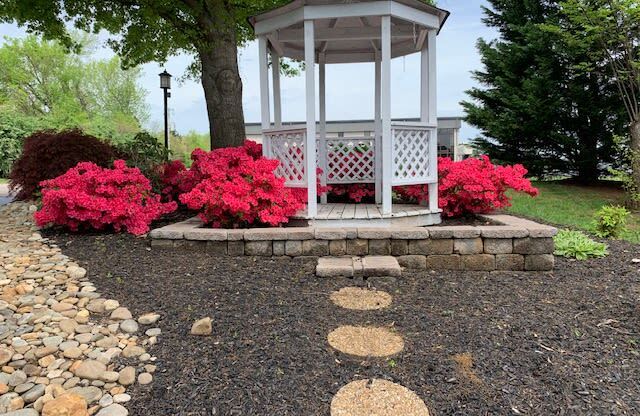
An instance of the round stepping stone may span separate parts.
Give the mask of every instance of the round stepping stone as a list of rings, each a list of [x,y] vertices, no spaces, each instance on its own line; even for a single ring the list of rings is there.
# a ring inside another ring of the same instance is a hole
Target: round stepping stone
[[[372,290],[364,288],[354,287],[346,287],[334,292],[330,296],[331,301],[338,306],[348,309],[357,310],[371,310],[382,309],[390,306],[392,299],[391,295],[384,291]]]
[[[380,379],[365,379],[352,382],[341,388],[332,399],[330,415],[332,416],[429,416],[429,412],[424,402],[412,391],[396,383]]]
[[[388,328],[380,327],[369,327],[341,326],[329,333],[328,337],[328,341],[331,346],[337,350],[349,355],[365,357],[384,357],[393,355],[399,353],[404,347],[404,343],[402,337]]]

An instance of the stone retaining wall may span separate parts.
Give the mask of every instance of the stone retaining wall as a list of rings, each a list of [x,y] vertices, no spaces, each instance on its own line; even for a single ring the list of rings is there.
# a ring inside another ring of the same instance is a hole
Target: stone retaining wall
[[[316,256],[346,256],[389,255],[396,256],[403,267],[415,269],[456,270],[513,270],[548,271],[554,268],[554,245],[552,237],[557,233],[555,228],[508,215],[487,215],[480,218],[496,225],[467,226],[446,226],[389,228],[325,228],[295,227],[234,230],[203,228],[201,222],[196,218],[153,230],[150,234],[152,248],[186,247],[209,252],[213,255],[250,256]]]

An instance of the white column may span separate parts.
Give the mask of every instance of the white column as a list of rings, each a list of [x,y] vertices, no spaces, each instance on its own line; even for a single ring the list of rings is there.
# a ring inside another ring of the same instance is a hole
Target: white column
[[[392,157],[391,100],[391,24],[390,16],[382,16],[381,21],[381,99],[380,107],[381,107],[382,141],[382,171],[383,175],[382,182],[382,210],[383,214],[390,214],[392,211]]]
[[[459,132],[457,128],[453,128],[453,161],[457,161],[461,160],[459,153],[458,143],[459,141]]]
[[[274,124],[276,128],[282,128],[281,95],[280,72],[280,57],[275,50],[271,50],[272,64],[273,91],[274,109]]]
[[[421,53],[421,121],[426,122],[431,126],[437,126],[437,78],[436,55],[436,42],[437,30],[429,30],[425,47]],[[431,130],[430,141],[429,145],[430,149],[430,168],[433,172],[434,182],[428,185],[429,197],[429,208],[432,212],[438,210],[438,186],[437,163],[438,144],[437,140],[437,127]]]
[[[319,57],[319,118],[319,146],[318,153],[319,163],[323,173],[321,177],[321,185],[326,187],[327,181],[328,166],[327,159],[326,124],[326,71],[325,54],[320,52]],[[326,204],[327,202],[327,195],[326,193],[321,196],[321,203]]]
[[[259,61],[260,83],[261,118],[262,131],[269,129],[271,126],[270,119],[269,90],[268,61],[267,40],[266,36],[260,36],[258,40],[259,46]],[[263,152],[266,157],[270,157],[270,144],[263,133]]]
[[[382,164],[381,151],[382,147],[381,132],[382,128],[381,123],[381,108],[380,106],[381,102],[380,98],[381,86],[381,56],[380,51],[376,50],[375,55],[375,80],[374,129],[374,146],[376,154],[374,154],[375,172],[375,200],[376,204],[382,203]]]
[[[420,93],[420,121],[423,123],[429,123],[429,59],[428,40],[426,40],[421,51]]]
[[[304,36],[306,87],[306,127],[305,160],[305,170],[307,182],[308,196],[308,214],[310,218],[315,218],[317,214],[316,162],[316,136],[315,91],[315,53],[314,20],[305,20],[304,25]]]

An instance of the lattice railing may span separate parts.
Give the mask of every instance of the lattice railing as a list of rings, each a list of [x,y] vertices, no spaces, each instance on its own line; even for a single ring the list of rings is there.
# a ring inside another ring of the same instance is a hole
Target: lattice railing
[[[431,152],[437,152],[437,145],[434,140],[437,136],[437,132],[434,127],[423,125],[400,125],[394,124],[392,127],[392,185],[425,184],[437,180],[437,176],[435,171],[437,162],[437,155]]]
[[[371,183],[375,182],[375,141],[374,137],[326,137],[326,176],[327,184]],[[320,162],[318,166],[323,166]]]
[[[268,141],[267,145],[269,150],[270,158],[279,160],[280,164],[276,171],[277,175],[286,179],[287,186],[296,187],[307,187],[307,181],[304,167],[305,161],[305,153],[306,129],[279,129],[277,130],[268,130],[263,132],[265,141]]]

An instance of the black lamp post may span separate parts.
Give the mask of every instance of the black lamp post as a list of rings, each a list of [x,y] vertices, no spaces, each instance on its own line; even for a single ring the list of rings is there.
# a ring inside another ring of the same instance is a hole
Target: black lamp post
[[[160,88],[164,90],[164,136],[165,146],[168,150],[169,146],[169,137],[168,114],[168,98],[172,95],[169,91],[171,87],[171,75],[165,70],[159,74],[160,78]]]

